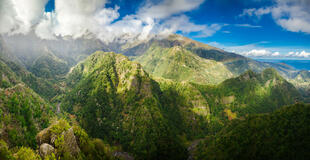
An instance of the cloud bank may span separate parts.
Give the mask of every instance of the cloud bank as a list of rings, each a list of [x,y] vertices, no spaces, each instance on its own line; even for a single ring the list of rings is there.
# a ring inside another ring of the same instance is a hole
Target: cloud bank
[[[272,52],[268,50],[264,49],[254,49],[252,50],[251,50],[247,52],[242,52],[239,54],[249,57],[279,57],[280,55],[280,53],[278,52]]]
[[[48,0],[0,0],[0,33],[15,34],[26,34],[32,30],[42,39],[56,39],[60,36],[62,37],[69,36],[74,38],[85,37],[94,37],[108,43],[117,40],[131,40],[136,39],[143,40],[154,35],[159,35],[163,36],[178,32],[186,34],[192,33],[196,33],[202,37],[211,36],[223,27],[223,25],[217,24],[204,25],[191,22],[190,18],[183,13],[198,8],[205,0],[163,0],[158,3],[154,3],[148,1],[133,14],[121,17],[118,11],[120,8],[116,6],[112,8],[106,8],[107,0],[55,0],[55,10],[52,12],[44,12],[45,5]]]
[[[310,33],[310,1],[308,0],[273,0],[275,1],[275,5],[267,7],[261,8],[256,9],[256,8],[245,9],[242,14],[239,15],[239,17],[248,16],[252,17],[253,16],[260,18],[264,15],[269,14],[271,14],[273,19],[277,24],[283,28],[288,31],[295,32],[299,32]]]
[[[305,51],[297,52],[299,51],[294,52],[292,51],[286,54],[280,54],[280,52],[276,51],[277,52],[272,52],[266,49],[254,49],[252,50],[239,53],[240,54],[244,56],[251,57],[271,58],[304,58],[310,58],[310,53]]]
[[[44,7],[48,0],[26,0],[28,1],[22,0],[0,0],[0,33],[18,34],[20,33],[24,34],[29,32],[34,24],[38,23],[42,17],[44,13]]]

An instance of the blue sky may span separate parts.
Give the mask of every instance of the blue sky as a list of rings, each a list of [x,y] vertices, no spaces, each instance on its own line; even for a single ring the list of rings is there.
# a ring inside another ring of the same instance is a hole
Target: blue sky
[[[299,15],[310,15],[310,3],[300,0],[212,0],[198,0],[197,7],[187,8],[181,11],[173,12],[164,16],[158,23],[164,23],[162,19],[175,16],[183,16],[187,18],[190,23],[198,27],[207,26],[207,28],[187,32],[188,29],[176,29],[175,32],[205,43],[230,51],[246,55],[250,57],[289,57],[288,55],[295,55],[294,58],[310,58],[310,32],[308,26],[310,26],[310,19]],[[115,8],[115,6],[119,6],[117,18],[113,19],[111,23],[118,21],[129,15],[135,15],[142,12],[140,10],[148,4],[155,6],[158,4],[162,4],[166,1],[168,5],[170,0],[159,0],[154,1],[144,0],[111,0],[102,7],[107,8]],[[49,0],[45,8],[46,13],[55,10],[54,0]],[[287,9],[287,6],[293,6],[298,9]],[[212,24],[216,24],[219,28],[211,27]],[[186,6],[191,2],[185,2]],[[206,36],[199,36],[205,33]],[[209,29],[213,31],[204,31]],[[280,11],[280,15],[276,14]],[[149,13],[143,12],[147,15]]]

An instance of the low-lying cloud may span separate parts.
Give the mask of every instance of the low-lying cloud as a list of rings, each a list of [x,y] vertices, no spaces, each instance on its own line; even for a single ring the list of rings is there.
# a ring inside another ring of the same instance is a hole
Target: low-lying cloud
[[[251,50],[247,52],[242,52],[239,54],[249,57],[275,57],[280,56],[280,53],[278,52],[272,52],[268,50],[264,49],[254,49],[252,50]]]
[[[271,58],[310,58],[310,53],[305,51],[297,52],[299,51],[294,52],[292,51],[286,54],[280,54],[280,52],[276,51],[277,52],[272,52],[266,49],[254,49],[252,50],[239,53],[240,54],[244,56],[251,57]]]

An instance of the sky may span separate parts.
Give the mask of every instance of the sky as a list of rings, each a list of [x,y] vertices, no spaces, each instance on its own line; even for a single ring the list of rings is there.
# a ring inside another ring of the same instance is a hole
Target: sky
[[[235,53],[254,58],[279,58],[310,59],[310,0],[26,0],[0,0],[0,34],[26,34],[33,31],[42,39],[56,39],[60,36],[69,36],[76,38],[87,36],[94,36],[104,42],[109,43],[118,40],[125,41],[140,40],[144,40],[154,36],[166,36],[173,33],[180,34],[201,42]]]

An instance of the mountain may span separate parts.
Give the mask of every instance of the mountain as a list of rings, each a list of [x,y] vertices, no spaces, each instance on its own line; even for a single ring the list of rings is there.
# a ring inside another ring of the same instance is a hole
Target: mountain
[[[309,157],[310,141],[309,133],[310,129],[310,121],[309,117],[310,113],[310,105],[296,104],[291,106],[285,107],[275,112],[267,114],[252,115],[242,120],[235,120],[214,136],[205,137],[207,138],[199,143],[194,153],[196,159],[271,159],[306,159]]]
[[[236,121],[241,122],[254,115],[264,113],[272,113],[283,106],[307,100],[309,76],[307,71],[297,71],[285,65],[260,62],[232,53],[177,35],[172,35],[166,38],[158,37],[149,40],[119,43],[114,42],[108,45],[94,39],[74,39],[57,37],[57,40],[41,40],[30,34],[25,36],[19,35],[11,37],[0,37],[0,111],[9,116],[0,117],[3,128],[0,132],[0,153],[13,153],[9,156],[17,157],[27,154],[44,158],[43,153],[52,156],[70,159],[84,159],[89,156],[93,159],[116,159],[120,158],[151,159],[186,159],[192,148],[203,138],[215,136],[224,131],[227,126]],[[119,54],[103,51],[118,51]],[[55,149],[52,155],[48,151]],[[17,45],[27,40],[26,44]]]
[[[120,144],[126,151],[134,153],[135,157],[140,158],[144,157],[151,158],[168,158],[176,154],[184,157],[184,144],[190,141],[216,132],[232,119],[241,119],[245,117],[249,114],[271,112],[286,104],[291,104],[301,98],[299,92],[273,69],[267,69],[260,73],[256,73],[249,71],[236,78],[231,78],[215,86],[189,82],[179,82],[161,78],[152,78],[143,70],[141,65],[135,62],[131,61],[126,57],[122,55],[109,52],[102,52],[98,51],[74,67],[68,76],[67,81],[67,91],[62,102],[62,108],[67,112],[76,116],[80,124],[91,136],[109,140],[109,144]],[[152,150],[145,150],[145,148],[155,148]]]
[[[23,83],[19,83],[15,85],[7,88],[0,88],[0,111],[1,115],[0,122],[1,127],[0,132],[0,139],[4,139],[8,142],[10,146],[27,146],[32,147],[36,146],[35,135],[42,129],[48,126],[51,118],[54,116],[54,107],[48,103],[33,91],[27,87]]]
[[[55,81],[63,79],[67,73],[68,73],[70,68],[66,61],[62,60],[57,57],[52,53],[47,51],[46,54],[44,54],[37,58],[29,68],[29,71],[33,73],[35,76],[44,78],[49,80],[53,80]]]
[[[197,139],[204,135],[217,132],[226,125],[226,123],[234,119],[242,119],[248,115],[259,113],[266,113],[274,111],[284,105],[292,104],[303,99],[297,89],[283,78],[273,69],[267,69],[260,73],[256,73],[252,71],[249,71],[235,78],[228,79],[217,85],[211,85],[183,82],[177,82],[161,79],[156,79],[163,93],[164,103],[170,110],[168,119],[172,122],[173,126],[177,126],[177,128],[182,128],[189,139]],[[180,134],[185,134],[180,132]]]
[[[144,54],[135,59],[135,61],[139,62],[147,72],[152,74],[154,76],[159,77],[181,81],[185,81],[201,83],[210,84],[216,84],[225,80],[226,79],[233,77],[233,74],[229,71],[225,65],[216,61],[208,59],[201,58],[197,55],[189,51],[182,47],[178,46],[174,46],[170,48],[163,48],[156,45],[152,45]]]
[[[68,72],[70,68],[97,50],[110,51],[121,53],[142,64],[144,69],[152,75],[180,81],[187,81],[201,83],[218,84],[226,79],[238,76],[248,70],[252,70],[255,72],[261,72],[267,68],[274,68],[287,80],[292,80],[296,75],[297,71],[292,67],[282,64],[259,62],[234,53],[227,52],[223,50],[190,39],[176,34],[165,37],[156,36],[153,38],[145,40],[125,41],[117,41],[107,44],[104,43],[99,40],[89,37],[85,37],[74,39],[67,37],[58,37],[54,40],[42,40],[33,33],[25,35],[4,36],[0,37],[1,47],[5,56],[15,63],[26,68],[35,75],[40,77],[45,76],[49,77],[53,80],[64,79],[63,75]],[[52,66],[58,63],[61,67],[58,69]],[[303,87],[294,83],[295,86],[302,89]],[[174,59],[173,55],[177,55],[178,58]]]
[[[237,76],[249,70],[253,70],[255,72],[261,72],[267,68],[275,68],[281,75],[287,79],[291,79],[296,72],[292,67],[286,65],[280,64],[262,62],[256,61],[234,53],[224,51],[224,50],[204,44],[179,35],[171,35],[166,38],[154,38],[149,40],[124,44],[118,51],[134,60],[140,62],[147,71],[157,76],[164,76],[171,79],[178,80],[179,77],[175,76],[169,76],[170,73],[166,76],[168,71],[174,72],[175,75],[179,75],[181,77],[186,77],[188,73],[185,71],[192,69],[194,70],[198,64],[192,64],[195,63],[186,61],[194,56],[196,62],[214,62],[212,63],[208,63],[207,68],[201,69],[195,72],[201,73],[196,77],[200,77],[189,81],[201,82],[204,78],[206,83],[210,79],[221,79],[217,84],[225,80],[224,78],[218,78],[218,75],[228,75],[226,79],[231,78],[233,76]],[[172,55],[177,52],[175,48],[178,48],[177,56],[183,58],[173,59],[171,66],[164,65],[170,63]],[[183,64],[183,67],[181,71],[176,69],[172,64],[177,63]],[[211,73],[211,75],[203,77],[204,72]],[[161,70],[163,64],[166,68]],[[216,74],[212,71],[218,69]],[[155,67],[160,69],[154,69]]]
[[[6,48],[6,51],[11,55],[15,57],[21,64],[27,68],[30,68],[35,62],[39,58],[43,55],[52,54],[59,59],[67,63],[68,66],[70,67],[77,64],[80,61],[84,59],[89,55],[94,52],[98,50],[108,50],[106,45],[97,39],[87,38],[86,37],[82,38],[75,39],[68,37],[58,37],[53,40],[43,40],[38,37],[32,32],[25,35],[18,34],[10,36],[3,35],[2,38],[1,45]]]
[[[281,77],[275,69],[269,68],[258,74],[251,71],[246,72],[238,77],[237,78],[229,79],[220,84],[215,92],[219,93],[219,95],[228,96],[222,98],[222,104],[230,104],[233,109],[239,111],[241,115],[252,113],[258,113],[269,112],[273,111],[279,107],[287,104],[291,104],[297,101],[301,100],[301,96],[297,89],[291,84]],[[243,109],[243,104],[247,104],[249,107]],[[241,112],[245,111],[245,113]]]
[[[161,106],[159,99],[159,88],[156,83],[148,75],[142,68],[140,64],[130,61],[124,56],[109,52],[96,52],[80,63],[73,69],[68,78],[67,83],[71,89],[65,96],[62,106],[64,110],[77,116],[77,120],[81,123],[81,126],[87,130],[91,136],[108,139],[110,143],[119,144],[123,147],[125,151],[130,151],[139,159],[172,159],[178,159],[187,155],[185,149],[167,124],[163,116],[163,106]]]
[[[299,90],[305,99],[304,101],[309,102],[310,102],[310,71],[304,70],[300,71],[298,71],[290,80],[289,78],[289,82],[295,85]]]

